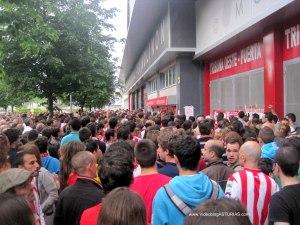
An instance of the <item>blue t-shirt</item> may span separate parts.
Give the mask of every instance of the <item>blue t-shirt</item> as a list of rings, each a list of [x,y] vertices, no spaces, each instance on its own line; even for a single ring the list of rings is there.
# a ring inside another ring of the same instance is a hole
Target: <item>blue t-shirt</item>
[[[65,144],[67,144],[72,141],[79,141],[80,143],[79,132],[77,131],[73,131],[71,132],[67,135],[62,138],[61,142],[61,146]]]
[[[51,156],[47,156],[45,157],[41,157],[42,165],[45,169],[46,169],[51,173],[53,173],[58,174],[60,171],[60,161],[57,159]]]

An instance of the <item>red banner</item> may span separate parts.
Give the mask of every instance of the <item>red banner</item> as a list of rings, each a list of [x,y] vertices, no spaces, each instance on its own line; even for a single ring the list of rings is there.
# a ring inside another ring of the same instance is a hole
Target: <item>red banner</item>
[[[210,80],[213,80],[229,76],[240,73],[258,68],[263,67],[263,61],[262,42],[257,42],[253,44],[232,53],[222,58],[220,58],[214,61],[209,63],[209,70]]]
[[[155,106],[159,106],[168,105],[168,97],[166,96],[162,96],[164,97],[155,98],[146,100],[146,106],[150,107]]]

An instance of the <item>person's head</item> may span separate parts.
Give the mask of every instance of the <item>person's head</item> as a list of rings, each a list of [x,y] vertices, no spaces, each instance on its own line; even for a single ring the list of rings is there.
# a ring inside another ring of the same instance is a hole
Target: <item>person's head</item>
[[[248,141],[241,146],[239,154],[239,162],[241,166],[246,167],[252,168],[256,166],[257,168],[260,157],[261,153],[261,148],[259,144],[257,142],[253,141]]]
[[[52,132],[52,128],[50,127],[46,127],[42,130],[41,134],[43,134],[41,135],[47,137],[49,140],[51,138]]]
[[[97,162],[95,157],[91,152],[87,151],[80,151],[73,156],[71,162],[73,169],[78,175],[87,177],[91,178],[95,178],[97,175]]]
[[[30,118],[26,118],[25,120],[24,118],[24,124],[27,126],[32,126],[32,120]]]
[[[201,135],[213,135],[214,131],[214,121],[210,119],[206,119],[202,120],[202,121],[198,123],[199,131]]]
[[[112,151],[119,152],[123,154],[125,154],[129,157],[130,157],[133,162],[134,160],[134,145],[128,141],[120,140],[110,145],[107,151]],[[125,151],[127,152],[124,152]]]
[[[104,192],[108,193],[115,188],[120,187],[128,187],[131,183],[133,179],[133,172],[134,168],[132,155],[130,155],[128,150],[126,146],[118,145],[118,143],[113,143],[110,147],[105,153],[100,163],[99,175]]]
[[[161,160],[166,161],[167,156],[173,158],[174,158],[174,154],[173,149],[171,149],[169,145],[170,143],[170,139],[174,134],[174,133],[173,129],[168,127],[160,131],[160,133],[157,139],[158,143],[158,147],[159,146],[157,150],[158,155]]]
[[[70,126],[71,130],[75,131],[79,131],[79,130],[81,126],[81,122],[78,118],[74,117],[70,122]]]
[[[295,147],[298,151],[300,154],[300,137],[296,136],[292,136],[288,138],[286,138],[284,139],[282,145],[283,146],[290,146]]]
[[[284,118],[279,122],[284,125],[289,126],[290,122],[289,124],[289,120],[290,119]]]
[[[167,127],[168,125],[169,120],[170,122],[170,117],[168,116],[163,116],[161,120],[161,126],[163,127]]]
[[[16,160],[16,162],[14,162],[14,166],[18,168],[21,168],[29,171],[34,175],[32,176],[37,176],[38,172],[40,168],[40,165],[36,156],[36,152],[34,151],[38,151],[38,149],[35,145],[29,144],[28,144],[21,146],[18,150]]]
[[[242,136],[242,138],[244,142],[249,141],[257,141],[257,138],[259,130],[258,129],[254,127],[250,127],[246,126],[244,130],[244,132]]]
[[[146,139],[139,141],[136,145],[134,150],[134,154],[137,161],[141,167],[142,168],[147,168],[155,166],[156,158],[157,158],[156,147],[154,143],[151,140]]]
[[[209,200],[199,206],[195,209],[186,217],[184,225],[241,225],[251,225],[250,219],[247,215],[246,211],[239,200],[232,199],[228,198],[223,198],[215,200]],[[224,212],[229,212],[234,214],[231,216],[225,215]],[[206,216],[206,214],[214,214],[217,216]],[[224,214],[222,217],[222,213]]]
[[[42,131],[46,126],[46,125],[40,122],[36,124],[36,129],[40,134]]]
[[[101,215],[99,214],[97,225],[147,225],[146,218],[146,211],[145,207],[144,202],[140,196],[126,187],[119,187],[110,192],[104,199],[102,204]]]
[[[221,158],[225,151],[223,145],[222,141],[216,140],[209,140],[205,143],[203,152],[202,152],[204,160],[207,162],[212,162],[217,160]]]
[[[41,153],[46,153],[48,148],[48,138],[44,136],[42,136],[38,137],[35,141],[35,145],[38,147],[40,153],[43,154]]]
[[[188,170],[195,171],[197,170],[198,163],[200,159],[201,152],[200,151],[200,146],[194,138],[190,136],[186,135],[175,135],[170,138],[170,146],[173,150],[175,155],[175,158],[176,162],[180,169],[184,170]]]
[[[8,137],[3,133],[0,133],[0,152],[6,154],[7,154],[10,148],[10,145]]]
[[[239,152],[240,148],[243,143],[243,141],[241,137],[238,133],[231,131],[232,132],[228,132],[225,137],[226,151],[227,158],[229,163],[232,164],[236,163],[238,161],[239,157]]]
[[[91,132],[92,137],[95,137],[97,132],[97,124],[93,122],[91,122],[86,125],[86,126]]]
[[[21,134],[20,130],[16,128],[9,128],[11,129],[6,129],[8,130],[4,131],[4,133],[7,137],[9,141],[10,145],[14,144],[18,141]]]
[[[0,173],[0,193],[9,193],[20,196],[24,197],[28,200],[32,200],[34,199],[33,190],[31,183],[33,176],[31,172],[24,169],[16,168],[12,168],[7,170]]]
[[[289,146],[280,147],[275,157],[275,163],[274,174],[280,177],[294,177],[298,175],[299,165],[300,156],[299,152],[295,147]]]
[[[273,168],[273,160],[272,160],[268,158],[260,158],[258,164],[259,169],[265,174],[269,176],[272,174]]]
[[[242,119],[245,117],[245,112],[243,111],[239,111],[238,113],[238,117]]]
[[[105,138],[106,142],[111,142],[115,141],[116,137],[115,132],[114,130],[109,128],[105,133]]]
[[[217,122],[218,122],[224,119],[224,113],[223,112],[219,112],[217,115]]]
[[[272,129],[266,126],[264,127],[259,131],[258,138],[259,142],[261,145],[266,144],[273,142],[275,137],[274,132]]]
[[[270,112],[265,112],[264,115],[263,122],[267,122],[272,123],[273,119],[273,114]]]
[[[4,171],[10,168],[10,164],[8,158],[7,152],[2,150],[1,148],[0,153],[0,174],[3,170]]]
[[[286,117],[289,121],[290,124],[294,124],[296,121],[296,115],[293,113],[288,113],[286,116]]]
[[[188,129],[189,131],[192,127],[192,121],[188,120],[184,121],[184,123],[182,124],[182,128],[187,131]]]
[[[99,161],[102,157],[102,152],[99,148],[98,142],[96,140],[90,139],[85,142],[86,147],[86,151],[88,151],[92,153],[96,158],[97,162],[99,162]],[[106,147],[105,144],[104,146]]]
[[[73,141],[61,147],[60,151],[61,155],[61,167],[60,178],[61,190],[65,188],[67,183],[67,180],[72,171],[71,161],[73,156],[77,153],[86,149],[86,146],[82,143],[77,141]]]
[[[34,225],[35,221],[34,216],[31,209],[26,200],[22,197],[13,195],[14,194],[6,193],[2,193],[4,194],[0,194],[0,218],[1,224],[10,225]]]
[[[80,121],[81,123],[81,127],[85,127],[90,121],[90,117],[88,116],[83,116]]]
[[[158,130],[148,130],[146,134],[145,135],[145,139],[149,139],[149,140],[153,141],[156,147],[157,150],[158,146],[158,137],[160,133],[160,131]]]
[[[128,140],[130,135],[130,130],[129,126],[125,125],[121,125],[123,126],[120,126],[117,132],[117,139],[120,140]]]
[[[194,116],[189,116],[188,120],[189,119],[192,123],[194,123],[196,119],[195,118]]]
[[[275,128],[274,133],[275,137],[282,138],[284,138],[288,136],[290,132],[290,126],[286,125],[282,123],[277,123],[275,126]]]
[[[109,128],[114,129],[116,128],[118,123],[118,119],[115,117],[111,117],[109,120],[108,125],[109,123]]]
[[[29,131],[28,134],[27,139],[28,137],[28,142],[32,142],[36,140],[37,139],[39,134],[37,130],[33,129]]]
[[[79,133],[79,138],[81,142],[85,142],[86,141],[92,137],[92,134],[89,128],[85,127],[81,127],[83,128],[80,128]]]
[[[278,121],[278,116],[277,115],[273,115],[272,119],[272,123],[276,124]]]
[[[255,113],[252,114],[252,119],[256,119],[259,120],[259,114]]]

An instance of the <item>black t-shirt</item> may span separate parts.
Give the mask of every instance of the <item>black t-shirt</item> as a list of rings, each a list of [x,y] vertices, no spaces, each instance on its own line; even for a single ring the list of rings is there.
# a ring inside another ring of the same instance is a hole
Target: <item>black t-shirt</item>
[[[271,199],[269,211],[269,225],[273,225],[275,221],[276,222],[288,222],[292,225],[299,225],[300,221],[300,184],[295,184],[297,185],[290,185],[285,187],[280,191],[274,194]]]

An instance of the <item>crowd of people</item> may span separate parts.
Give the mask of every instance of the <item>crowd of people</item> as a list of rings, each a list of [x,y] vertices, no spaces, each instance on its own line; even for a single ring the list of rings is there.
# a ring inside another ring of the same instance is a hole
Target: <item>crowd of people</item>
[[[0,225],[163,225],[209,225],[213,224],[232,225],[297,225],[300,220],[300,131],[296,126],[296,116],[291,112],[281,119],[273,112],[267,112],[262,116],[254,113],[250,115],[240,110],[237,117],[232,116],[227,119],[221,111],[215,118],[202,115],[186,117],[182,115],[151,113],[140,110],[132,112],[125,110],[67,114],[57,113],[50,120],[45,114],[35,115],[0,115]]]

